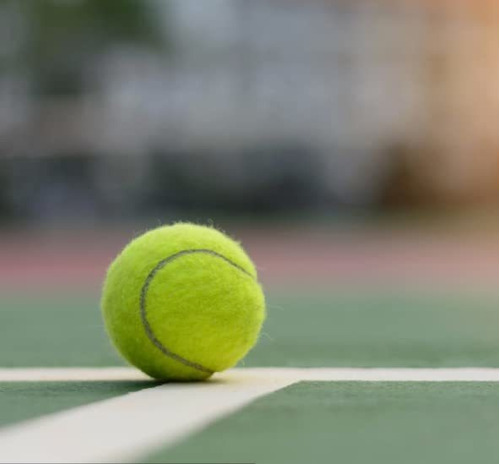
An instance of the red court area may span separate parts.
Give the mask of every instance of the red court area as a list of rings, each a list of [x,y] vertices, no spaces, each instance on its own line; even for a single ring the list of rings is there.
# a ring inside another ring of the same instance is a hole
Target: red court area
[[[260,278],[265,285],[350,286],[362,285],[368,287],[381,285],[408,286],[416,285],[481,289],[495,289],[498,281],[498,244],[496,231],[466,231],[450,234],[443,230],[378,229],[368,230],[340,230],[329,227],[283,227],[253,228],[236,227],[228,231],[240,240],[253,258],[259,270]],[[143,230],[107,230],[23,232],[4,232],[0,237],[0,286],[15,291],[70,289],[99,289],[107,267],[113,258],[131,238],[140,234]]]

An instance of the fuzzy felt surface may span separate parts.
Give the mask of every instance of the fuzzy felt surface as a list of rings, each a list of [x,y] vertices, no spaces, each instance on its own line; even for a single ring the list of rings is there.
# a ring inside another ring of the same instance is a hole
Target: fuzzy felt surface
[[[256,342],[265,316],[265,301],[253,264],[239,244],[214,228],[183,223],[152,230],[135,239],[124,249],[110,266],[104,285],[101,306],[108,333],[120,353],[132,364],[154,378],[169,380],[201,380],[210,376],[212,371],[221,371],[233,366],[242,359]]]

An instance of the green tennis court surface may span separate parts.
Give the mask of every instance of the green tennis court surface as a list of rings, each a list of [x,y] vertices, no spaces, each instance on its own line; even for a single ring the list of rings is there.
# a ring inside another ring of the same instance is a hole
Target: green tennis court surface
[[[311,382],[299,383],[257,401],[238,414],[233,415],[169,450],[162,450],[150,456],[147,460],[153,462],[257,462],[261,463],[316,462],[344,462],[355,463],[376,462],[417,464],[433,462],[448,463],[494,462],[498,460],[497,448],[498,426],[496,415],[498,408],[498,385],[493,382],[476,383],[472,382],[411,383],[391,382]]]
[[[497,462],[498,383],[484,381],[388,382],[302,381],[263,395],[229,413],[225,413],[175,440],[157,441],[130,458],[135,462],[232,462],[295,463],[307,461],[438,463]],[[416,368],[497,367],[498,296],[480,291],[369,289],[360,290],[339,288],[334,290],[276,288],[268,293],[269,315],[261,341],[240,367],[361,367]],[[100,321],[97,292],[41,294],[37,297],[10,292],[4,293],[0,344],[0,366],[4,368],[124,366],[109,344]],[[41,381],[35,378],[28,382],[0,381],[0,439],[16,425],[22,429],[38,418],[52,418],[54,413],[64,414],[84,405],[104,404],[111,399],[156,388],[157,383],[142,379]],[[164,410],[165,421],[177,419]]]
[[[260,342],[244,361],[244,366],[355,367],[424,367],[497,366],[497,347],[498,325],[497,298],[495,294],[488,295],[483,292],[462,292],[374,290],[293,291],[289,289],[268,293],[268,318]],[[110,345],[102,325],[99,307],[99,294],[85,295],[45,296],[37,297],[4,296],[2,311],[2,335],[0,339],[0,367],[68,366],[111,366],[124,364]]]

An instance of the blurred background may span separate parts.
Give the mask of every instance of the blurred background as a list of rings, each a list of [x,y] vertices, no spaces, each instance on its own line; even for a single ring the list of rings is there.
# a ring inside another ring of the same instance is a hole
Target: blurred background
[[[269,336],[248,363],[283,365],[491,365],[497,363],[498,283],[498,4],[493,0],[210,0],[0,0],[0,287],[4,300],[2,310],[3,365],[108,365],[116,361],[103,338],[98,306],[99,290],[108,262],[131,238],[150,227],[181,220],[214,224],[241,239],[258,265],[270,301]],[[84,296],[58,300],[60,294],[70,289]],[[304,318],[304,308],[316,313],[316,319]],[[437,290],[446,295],[444,300],[427,295]],[[324,327],[323,340],[318,334],[318,326]]]
[[[344,214],[454,207],[480,207],[498,203],[498,115],[497,4],[492,0],[389,1],[315,1],[213,0],[209,6],[198,0],[1,0],[0,5],[0,225],[94,224],[124,220],[170,220],[182,217],[238,217],[263,218],[307,214],[320,218]]]

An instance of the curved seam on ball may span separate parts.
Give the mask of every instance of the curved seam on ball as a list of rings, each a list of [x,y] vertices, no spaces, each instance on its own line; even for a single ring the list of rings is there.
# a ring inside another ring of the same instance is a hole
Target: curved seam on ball
[[[223,260],[245,274],[254,279],[254,276],[239,265],[226,257],[210,249],[188,249],[176,253],[160,261],[152,270],[148,275],[141,290],[140,303],[140,308],[141,318],[146,334],[150,340],[163,354],[187,366],[212,375],[214,371],[207,368],[202,365],[184,358],[165,347],[155,335],[147,319],[146,310],[146,298],[149,287],[153,279],[157,273],[159,271],[168,264],[176,259],[188,254],[203,253],[214,256]]]

